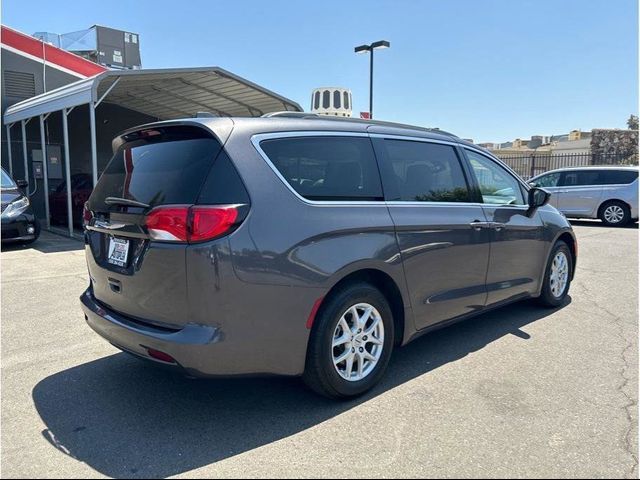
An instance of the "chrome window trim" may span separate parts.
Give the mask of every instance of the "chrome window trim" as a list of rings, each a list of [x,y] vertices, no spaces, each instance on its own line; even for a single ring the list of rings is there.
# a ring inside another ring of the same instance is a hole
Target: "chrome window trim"
[[[286,138],[317,136],[346,136],[353,137],[386,138],[394,140],[400,140],[419,141],[427,143],[435,143],[455,146],[461,146],[457,142],[419,137],[385,134],[370,134],[365,132],[313,130],[302,130],[300,131],[286,131],[255,134],[251,136],[251,142],[256,150],[269,167],[290,192],[300,201],[311,206],[345,207],[356,206],[369,206],[388,207],[411,206],[466,207],[483,207],[481,206],[516,208],[528,208],[528,205],[489,204],[473,202],[437,202],[427,201],[423,202],[405,201],[353,201],[309,200],[298,193],[288,182],[269,158],[261,147],[260,142],[264,140]]]

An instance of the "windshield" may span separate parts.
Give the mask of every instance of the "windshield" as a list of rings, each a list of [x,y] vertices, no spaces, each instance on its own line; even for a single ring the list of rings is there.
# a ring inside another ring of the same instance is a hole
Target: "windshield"
[[[7,173],[2,168],[1,175],[1,188],[4,189],[12,189],[17,188],[16,184],[15,183]]]

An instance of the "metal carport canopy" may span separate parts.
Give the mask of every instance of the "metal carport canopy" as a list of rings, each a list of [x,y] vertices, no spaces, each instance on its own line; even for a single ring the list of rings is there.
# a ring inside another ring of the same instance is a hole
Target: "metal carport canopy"
[[[199,68],[109,71],[70,84],[12,105],[6,111],[4,117],[5,125],[40,115],[80,105],[99,102],[107,92],[105,101],[162,119],[170,119],[193,116],[200,111],[207,111],[223,116],[257,116],[276,111],[303,111],[299,104],[218,67],[203,67]]]

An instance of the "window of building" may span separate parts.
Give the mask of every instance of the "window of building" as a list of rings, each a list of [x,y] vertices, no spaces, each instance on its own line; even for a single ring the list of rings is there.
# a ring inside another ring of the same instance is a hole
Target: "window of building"
[[[314,105],[314,109],[319,109],[320,105],[320,93],[321,92],[317,91],[315,93]]]
[[[341,97],[340,92],[339,90],[335,90],[333,94],[333,106],[336,110],[337,109],[341,108]]]
[[[330,92],[329,90],[325,90],[323,93],[323,108],[327,109],[330,108]]]
[[[354,201],[371,201],[384,200],[376,161],[370,139],[362,137],[339,136],[333,137],[321,136],[323,137],[296,137],[265,140],[260,143],[262,149],[275,167],[290,186],[300,195],[311,200]]]

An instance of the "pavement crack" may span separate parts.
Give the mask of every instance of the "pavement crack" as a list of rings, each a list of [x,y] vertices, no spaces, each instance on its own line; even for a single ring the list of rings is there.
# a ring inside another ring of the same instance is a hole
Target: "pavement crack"
[[[623,437],[623,445],[625,450],[632,460],[633,464],[629,473],[628,478],[637,478],[639,462],[637,453],[634,447],[632,439],[635,422],[632,412],[637,409],[637,400],[633,398],[625,390],[631,380],[628,374],[632,367],[627,356],[633,348],[633,343],[625,336],[622,316],[615,313],[597,303],[585,285],[578,283],[578,285],[586,294],[585,299],[595,307],[610,316],[617,328],[617,336],[623,341],[625,345],[620,355],[622,363],[619,373],[621,380],[620,384],[616,387],[616,391],[620,393],[627,401],[623,407],[628,425]]]

